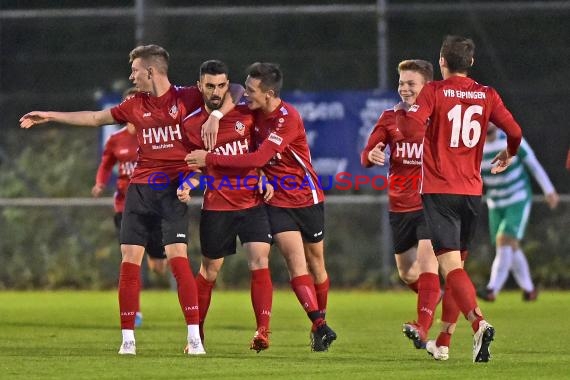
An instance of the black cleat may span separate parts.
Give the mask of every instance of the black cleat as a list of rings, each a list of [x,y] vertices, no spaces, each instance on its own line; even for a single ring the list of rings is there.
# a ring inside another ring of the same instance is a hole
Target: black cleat
[[[536,301],[538,296],[538,292],[536,288],[531,291],[532,292],[523,291],[523,295],[522,297],[523,301],[529,302],[532,301]]]
[[[484,301],[489,302],[493,302],[497,299],[492,289],[486,288],[485,289],[481,289],[477,290],[476,295],[477,293],[477,297]]]
[[[478,331],[474,334],[473,349],[473,363],[482,362],[488,362],[491,357],[489,346],[494,339],[495,331],[494,327],[487,322],[483,320],[479,322],[479,327]]]
[[[416,349],[426,349],[426,335],[421,326],[414,322],[410,322],[403,324],[402,332],[405,334],[404,335],[412,341]]]
[[[336,333],[325,323],[323,323],[313,332],[311,334],[311,350],[318,352],[327,351],[330,346],[337,337]]]

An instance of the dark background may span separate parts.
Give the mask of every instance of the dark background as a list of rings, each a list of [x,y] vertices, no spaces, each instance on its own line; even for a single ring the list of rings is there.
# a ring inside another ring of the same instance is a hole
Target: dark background
[[[129,67],[128,54],[136,45],[134,16],[103,16],[94,11],[78,17],[50,17],[44,13],[34,18],[34,9],[60,10],[64,16],[78,9],[93,7],[92,1],[0,1],[0,197],[89,197],[99,159],[99,130],[90,128],[70,128],[52,124],[21,131],[17,119],[30,110],[74,111],[99,108],[97,96],[128,86]],[[438,53],[444,34],[459,34],[471,37],[477,45],[473,78],[496,88],[523,128],[523,132],[560,193],[570,193],[569,173],[563,168],[570,144],[569,121],[566,110],[570,93],[570,8],[567,2],[517,1],[539,5],[533,9],[511,7],[511,2],[424,1],[414,2],[389,0],[387,23],[389,89],[396,90],[398,61],[409,58],[427,59],[437,67]],[[285,90],[315,91],[373,89],[378,87],[377,20],[373,1],[342,1],[342,5],[359,5],[367,13],[227,15],[227,6],[256,5],[307,5],[307,1],[146,1],[148,12],[141,44],[158,43],[171,53],[170,77],[175,84],[194,84],[200,62],[214,58],[226,61],[231,66],[233,82],[244,82],[244,69],[255,60],[279,62],[285,74]],[[109,207],[27,207],[0,206],[0,288],[115,287],[119,256]],[[379,236],[387,236],[380,221],[381,210],[377,204],[331,205],[327,209],[327,261],[335,286],[374,287],[398,282],[394,266],[380,259],[390,257]],[[569,203],[564,203],[552,214],[543,203],[535,205],[524,246],[539,286],[570,288]],[[483,213],[470,266],[473,280],[479,285],[486,280],[493,254]],[[247,268],[242,254],[227,262],[219,285],[247,285]],[[134,1],[98,0],[97,9],[134,7]],[[279,258],[272,262],[275,283],[287,284],[286,272]],[[196,15],[160,16],[160,11],[181,7],[196,7]],[[195,269],[198,266],[197,230],[192,231],[190,249]],[[205,15],[198,11],[217,6],[220,11]],[[558,9],[546,10],[540,4],[559,3]],[[311,4],[331,5],[335,1],[311,1]],[[419,4],[425,7],[418,11],[405,12]],[[485,5],[501,5],[490,10]]]
[[[566,107],[569,94],[570,73],[566,67],[570,57],[570,14],[569,9],[537,11],[490,11],[471,9],[466,1],[464,11],[428,11],[412,13],[388,13],[389,82],[394,90],[398,76],[395,67],[400,60],[411,57],[427,59],[436,65],[442,37],[446,34],[461,34],[473,38],[477,45],[475,66],[472,75],[476,80],[496,88],[523,128],[525,135],[560,192],[570,192],[570,185],[564,164],[570,141]],[[198,64],[207,59],[216,58],[226,61],[233,70],[233,81],[243,82],[243,69],[251,62],[261,60],[280,62],[285,74],[285,90],[374,89],[378,84],[376,15],[354,13],[327,15],[224,15],[179,17],[153,16],[148,13],[143,42],[163,45],[171,54],[171,77],[174,83],[187,84],[196,81]],[[31,136],[17,129],[19,116],[32,109],[79,110],[97,108],[93,93],[98,89],[109,90],[115,81],[127,79],[129,74],[128,53],[135,45],[133,17],[2,18],[0,28],[0,128],[3,136],[0,147],[13,156],[19,153],[18,142]],[[90,2],[72,1],[17,1],[3,0],[0,7],[1,11],[90,6]],[[261,3],[254,1],[195,1],[146,1],[148,7],[248,5]],[[97,7],[133,7],[134,1],[97,1]],[[341,4],[375,5],[374,1],[353,1]],[[284,5],[283,1],[263,1],[263,5]],[[305,1],[286,1],[286,5],[305,4]],[[388,5],[401,6],[405,1],[390,1]],[[319,1],[311,4],[334,4],[334,1]]]

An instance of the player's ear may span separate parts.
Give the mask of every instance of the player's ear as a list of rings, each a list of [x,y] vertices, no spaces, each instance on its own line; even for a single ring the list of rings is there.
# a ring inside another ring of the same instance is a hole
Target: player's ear
[[[471,68],[474,64],[474,58],[472,58],[471,63]]]

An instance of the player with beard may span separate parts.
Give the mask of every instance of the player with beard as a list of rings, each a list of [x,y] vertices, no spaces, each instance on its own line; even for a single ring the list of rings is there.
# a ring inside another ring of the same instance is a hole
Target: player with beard
[[[177,193],[179,174],[189,172],[183,161],[186,153],[181,126],[182,118],[202,104],[202,95],[196,87],[179,87],[171,84],[168,75],[169,53],[159,45],[145,45],[133,49],[128,56],[131,67],[130,79],[139,92],[111,109],[73,112],[34,111],[21,116],[20,123],[21,128],[29,128],[42,123],[55,122],[78,126],[96,127],[108,124],[132,123],[136,128],[139,151],[137,162],[127,194],[121,229],[121,246],[122,258],[119,283],[119,302],[122,336],[122,343],[118,354],[136,355],[134,328],[136,312],[139,308],[140,285],[140,267],[154,223],[159,220],[162,232],[163,244],[170,268],[177,283],[179,301],[187,326],[187,343],[185,352],[191,355],[205,354],[199,334],[199,318],[196,285],[187,256],[188,206],[178,201]],[[232,97],[227,97],[219,115],[211,115],[206,123],[216,131],[220,116],[234,108]],[[232,93],[233,99],[240,99],[244,89],[240,86],[234,86]]]

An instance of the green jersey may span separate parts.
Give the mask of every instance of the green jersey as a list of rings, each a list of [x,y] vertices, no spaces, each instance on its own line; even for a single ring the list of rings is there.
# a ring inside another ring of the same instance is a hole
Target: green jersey
[[[497,137],[493,142],[485,142],[483,152],[483,159],[481,167],[481,174],[486,192],[487,204],[490,209],[495,208],[503,208],[517,203],[530,201],[532,194],[530,180],[528,172],[532,174],[539,184],[545,194],[553,193],[554,188],[551,182],[527,141],[523,137],[517,155],[513,158],[508,168],[503,172],[496,174],[490,173],[493,166],[491,162],[498,153],[506,148],[507,144],[505,135],[502,133],[497,133]]]

